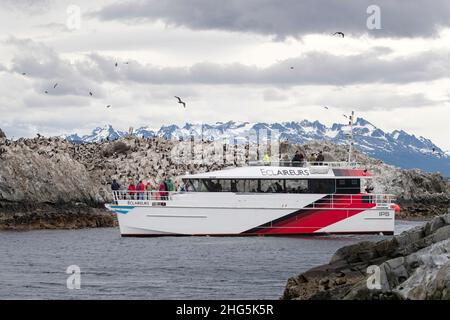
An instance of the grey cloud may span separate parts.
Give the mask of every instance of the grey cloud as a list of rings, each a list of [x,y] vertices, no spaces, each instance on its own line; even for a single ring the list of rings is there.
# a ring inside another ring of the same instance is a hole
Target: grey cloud
[[[102,93],[101,84],[105,82],[114,83],[171,84],[241,85],[239,84],[284,86],[307,85],[333,85],[337,86],[376,83],[400,84],[449,78],[450,74],[450,51],[428,51],[417,54],[386,59],[384,53],[389,52],[382,48],[376,48],[363,53],[345,56],[319,52],[310,52],[299,57],[277,62],[269,67],[261,68],[236,63],[232,64],[197,63],[189,67],[160,67],[142,64],[132,60],[126,65],[119,61],[120,68],[113,67],[117,60],[95,53],[87,54],[85,58],[73,63],[63,59],[55,52],[44,45],[32,41],[12,38],[8,42],[20,49],[13,59],[12,71],[19,73],[26,72],[28,77],[40,80],[38,90],[42,91],[55,82],[62,84],[54,94],[84,95],[90,90],[95,90],[101,97]]]
[[[25,72],[27,78],[35,80],[35,92],[42,93],[47,90],[49,94],[57,96],[68,95],[88,96],[89,91],[95,92],[93,99],[104,96],[104,91],[98,83],[97,79],[105,78],[105,75],[99,73],[102,69],[97,67],[93,68],[93,63],[90,61],[79,61],[73,64],[68,61],[63,59],[53,50],[43,44],[27,39],[9,38],[6,43],[15,47],[17,52],[12,61],[11,72],[21,73]],[[57,89],[53,89],[54,83],[58,83]]]
[[[376,50],[348,56],[341,56],[318,52],[311,52],[300,57],[286,60],[265,68],[261,68],[236,63],[224,65],[209,63],[199,63],[189,67],[158,67],[147,65],[143,65],[136,61],[131,62],[129,67],[108,77],[111,73],[112,60],[98,55],[91,57],[101,71],[97,71],[98,75],[103,75],[103,80],[114,79],[120,81],[131,81],[143,83],[160,84],[258,84],[287,86],[298,85],[346,85],[376,83],[394,83],[401,84],[446,78],[450,77],[450,65],[449,52],[425,52],[418,54],[389,59],[385,59]]]
[[[133,22],[162,21],[168,25],[183,26],[198,30],[220,30],[242,32],[250,32],[284,38],[290,36],[297,37],[312,33],[323,33],[328,34],[338,31],[358,35],[367,33],[373,36],[394,37],[427,37],[435,35],[440,27],[450,27],[450,2],[446,0],[415,0],[403,1],[381,0],[374,1],[370,0],[347,1],[337,0],[285,0],[281,1],[273,0],[235,0],[221,1],[199,0],[130,0],[126,2],[119,2],[107,6],[94,14],[102,20],[121,20],[125,22]],[[368,15],[366,11],[369,5],[378,5],[381,10],[381,30],[368,30],[366,26]]]

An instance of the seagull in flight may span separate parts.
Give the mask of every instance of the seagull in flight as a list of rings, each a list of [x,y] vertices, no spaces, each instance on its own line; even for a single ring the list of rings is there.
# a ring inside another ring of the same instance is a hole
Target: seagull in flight
[[[180,97],[176,96],[174,97],[178,99],[178,103],[182,104],[184,108],[186,107],[186,103],[183,101],[182,101]]]
[[[326,106],[323,107],[328,110],[329,108]]]
[[[332,35],[337,35],[342,37],[343,39],[345,36],[343,32],[336,32]]]

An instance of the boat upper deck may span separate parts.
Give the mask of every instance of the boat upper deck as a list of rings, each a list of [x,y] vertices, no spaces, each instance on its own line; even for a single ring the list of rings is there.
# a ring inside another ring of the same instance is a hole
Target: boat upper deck
[[[184,175],[182,179],[305,179],[303,178],[312,179],[352,179],[371,178],[371,174],[366,170],[361,168],[358,163],[340,162],[314,162],[294,163],[290,161],[263,163],[262,161],[249,162],[249,166],[244,167],[230,168],[221,170],[202,173]]]

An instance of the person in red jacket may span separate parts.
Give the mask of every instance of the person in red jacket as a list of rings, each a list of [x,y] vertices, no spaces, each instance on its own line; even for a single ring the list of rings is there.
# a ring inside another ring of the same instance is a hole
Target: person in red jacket
[[[141,200],[145,199],[144,198],[145,189],[145,185],[143,184],[142,180],[140,180],[137,186],[138,195],[138,199]]]
[[[130,198],[131,199],[135,199],[136,189],[135,185],[131,182],[130,183],[128,187],[128,194]]]

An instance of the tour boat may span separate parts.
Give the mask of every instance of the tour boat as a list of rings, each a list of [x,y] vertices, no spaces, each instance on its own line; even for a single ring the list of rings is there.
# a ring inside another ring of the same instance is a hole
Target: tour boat
[[[251,165],[203,173],[189,174],[182,177],[183,182],[187,187],[187,191],[173,192],[138,192],[131,194],[126,190],[113,192],[114,202],[106,206],[117,214],[121,236],[274,236],[340,234],[381,234],[389,235],[394,233],[395,215],[399,208],[394,202],[394,196],[386,194],[373,194],[364,189],[365,182],[373,177],[368,171],[351,162],[337,163],[324,162],[318,163],[305,163],[298,167],[288,163],[266,163],[258,162]]]

